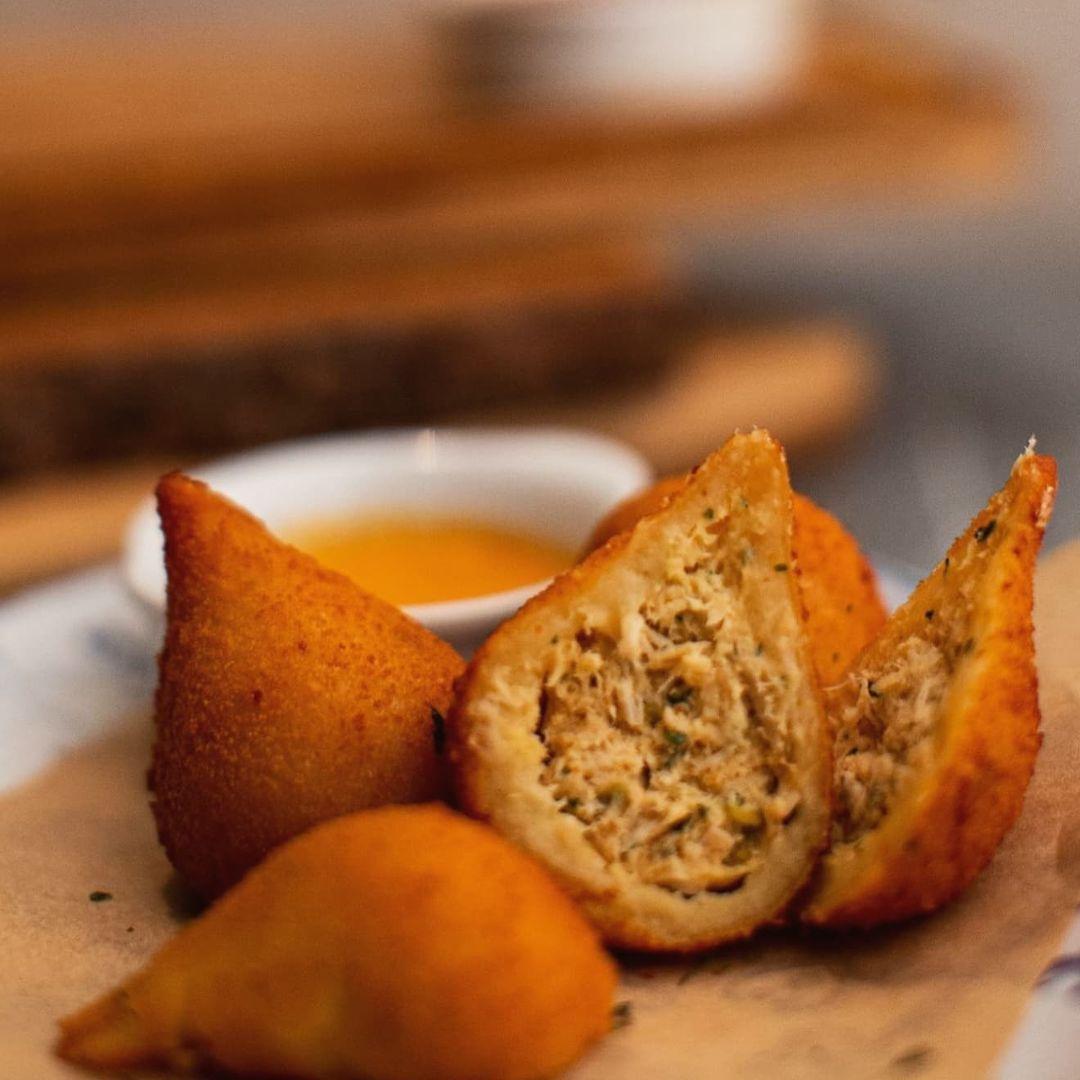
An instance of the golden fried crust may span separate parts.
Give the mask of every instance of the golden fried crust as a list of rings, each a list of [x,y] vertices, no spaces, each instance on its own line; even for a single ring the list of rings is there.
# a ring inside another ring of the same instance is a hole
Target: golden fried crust
[[[454,679],[465,666],[453,649],[397,610],[270,535],[262,524],[197,481],[175,473],[162,479],[157,491],[169,584],[165,645],[159,660],[155,742],[149,780],[159,837],[176,869],[206,898],[214,897],[239,879],[272,848],[322,820],[381,803],[424,801],[441,795],[445,784],[433,741],[432,710],[447,711]]]
[[[842,676],[861,651],[872,641],[886,620],[886,612],[878,592],[874,571],[857,543],[836,518],[806,497],[795,493],[793,550],[806,613],[806,622],[816,669],[823,685],[830,685]],[[686,476],[667,476],[651,487],[620,503],[598,523],[585,549],[591,551],[607,542],[612,536],[632,528],[643,517],[660,511],[686,483]]]
[[[837,681],[878,633],[886,620],[886,612],[878,592],[875,573],[856,542],[836,518],[806,497],[795,493],[794,498],[794,534],[793,545],[813,658],[822,685],[827,686]]]
[[[967,658],[955,668],[938,731],[940,741],[932,769],[893,806],[882,826],[866,838],[855,858],[846,858],[835,849],[823,860],[819,877],[802,914],[803,921],[822,925],[867,927],[932,911],[960,894],[986,865],[1018,815],[1040,743],[1038,695],[1032,620],[1033,580],[1036,557],[1052,505],[1057,471],[1052,458],[1027,454],[1019,460],[1006,487],[997,494],[950,549],[949,555],[890,619],[880,637],[859,662],[856,669],[873,666],[923,625],[929,613],[946,608],[951,598],[967,597],[974,610],[968,639],[953,644]],[[986,550],[984,560],[965,558],[981,544]]]
[[[829,728],[822,722],[804,733],[807,743],[807,799],[802,815],[807,842],[788,892],[769,909],[752,912],[722,928],[694,934],[684,929],[660,932],[616,897],[616,890],[585,883],[573,873],[549,861],[546,865],[600,931],[609,946],[633,950],[689,954],[749,936],[765,925],[782,923],[792,899],[809,878],[819,853],[827,845],[827,824],[830,805],[830,781],[827,768],[820,766],[831,758]],[[541,654],[549,638],[541,616],[566,604],[576,607],[579,599],[590,595],[611,569],[624,560],[636,534],[633,528],[615,532],[574,567],[557,577],[545,591],[532,598],[482,645],[459,680],[448,721],[447,751],[457,805],[473,816],[498,825],[498,807],[493,792],[488,764],[470,736],[474,726],[468,712],[486,670],[501,665],[509,642],[518,635],[518,628],[530,624],[536,653]],[[806,664],[810,693],[816,704],[819,686],[809,665],[810,641],[801,639],[795,646],[801,661]],[[689,478],[681,476],[670,498],[665,499],[662,510],[678,502]],[[727,446],[689,474],[715,470]],[[791,607],[802,613],[794,575],[788,575]],[[782,449],[763,432],[755,432],[753,438],[764,438],[777,450],[787,484],[786,462]],[[787,521],[791,520],[790,486],[788,489]],[[517,843],[529,847],[522,836],[510,836]],[[790,530],[783,541],[790,546]]]
[[[685,473],[663,477],[651,486],[621,501],[598,522],[584,549],[585,555],[602,546],[615,535],[633,528],[641,518],[655,513],[663,508],[672,496],[684,487],[688,479]]]
[[[231,1074],[374,1080],[528,1080],[562,1071],[609,1028],[617,973],[587,923],[542,869],[487,828],[435,805],[375,809],[325,823],[278,849],[198,921],[189,925],[121,988],[61,1022],[60,1055],[79,1064],[116,1069],[150,1066],[227,1069]]]

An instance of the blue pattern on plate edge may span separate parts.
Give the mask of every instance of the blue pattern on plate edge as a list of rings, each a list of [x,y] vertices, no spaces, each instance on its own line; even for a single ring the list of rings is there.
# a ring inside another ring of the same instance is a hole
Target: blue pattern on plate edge
[[[1069,997],[1075,1005],[1080,1006],[1080,951],[1061,955],[1051,962],[1039,977],[1035,987],[1039,989],[1064,983]]]
[[[22,594],[0,605],[0,792],[33,776],[71,747],[103,734],[117,721],[149,706],[155,680],[154,655],[161,638],[161,627],[130,599],[113,569],[80,574]]]
[[[87,627],[85,634],[87,649],[96,657],[118,673],[139,680],[145,680],[146,676],[153,674],[156,653],[145,636],[137,636],[126,626],[113,621],[103,622]]]

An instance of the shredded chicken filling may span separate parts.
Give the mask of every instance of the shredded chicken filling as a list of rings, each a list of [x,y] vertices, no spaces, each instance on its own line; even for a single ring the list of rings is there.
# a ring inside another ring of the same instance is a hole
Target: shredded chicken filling
[[[841,707],[835,745],[836,760],[834,777],[838,811],[834,825],[834,839],[850,844],[879,826],[905,784],[929,761],[938,714],[949,684],[950,668],[945,652],[929,641],[913,636],[903,643],[892,663],[877,672],[854,672],[840,689],[848,703]]]
[[[585,836],[609,864],[621,864],[639,880],[686,894],[737,889],[762,861],[771,838],[794,816],[800,801],[791,732],[792,696],[799,677],[783,647],[756,639],[749,618],[735,598],[744,573],[786,573],[787,566],[755,567],[752,547],[745,546],[731,559],[721,560],[711,531],[703,529],[691,551],[671,560],[665,580],[623,616],[617,636],[583,626],[574,636],[551,641],[552,660],[543,685],[536,733],[546,747],[541,777],[563,810],[583,823]]]

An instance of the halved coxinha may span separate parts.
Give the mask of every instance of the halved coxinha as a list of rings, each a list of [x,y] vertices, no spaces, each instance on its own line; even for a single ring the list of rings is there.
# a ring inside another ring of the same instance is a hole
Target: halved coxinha
[[[732,940],[785,915],[817,861],[834,794],[830,848],[798,904],[801,919],[816,924],[868,926],[932,910],[959,894],[988,862],[1019,811],[1040,740],[1031,610],[1034,564],[1054,497],[1055,463],[1028,450],[1017,462],[1008,481],[840,682],[824,692],[829,731],[822,730],[821,706],[792,573],[792,498],[781,448],[763,432],[735,436],[651,514],[595,552],[502,627],[479,652],[462,681],[451,721],[451,751],[459,802],[545,862],[613,945],[688,952]]]
[[[793,569],[792,495],[782,448],[765,433],[757,431],[734,437],[702,465],[662,509],[608,542],[525,607],[486,642],[465,675],[451,716],[451,751],[460,803],[545,862],[611,943],[636,949],[691,950],[737,938],[781,914],[809,875],[825,840],[829,821],[829,742]]]
[[[835,732],[835,815],[830,852],[824,858],[802,919],[817,924],[868,926],[931,911],[958,895],[989,861],[1020,810],[1040,742],[1032,611],[1035,560],[1055,497],[1056,467],[1053,460],[1029,450],[1016,461],[1009,480],[952,546],[946,558],[893,615],[841,684],[825,689],[826,708]]]

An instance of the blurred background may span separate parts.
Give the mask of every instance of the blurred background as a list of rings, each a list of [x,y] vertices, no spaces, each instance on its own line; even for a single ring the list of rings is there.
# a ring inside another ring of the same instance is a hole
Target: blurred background
[[[326,431],[406,425],[565,423],[607,432],[638,446],[662,472],[689,467],[739,425],[767,424],[787,443],[796,484],[840,515],[875,557],[923,573],[999,483],[1031,433],[1062,465],[1062,490],[1048,543],[1080,534],[1080,499],[1069,488],[1080,461],[1080,64],[1080,10],[1068,0],[816,3],[812,0],[294,0],[205,0],[180,6],[121,0],[0,0],[0,591],[110,554],[127,513],[160,471],[254,444]]]

